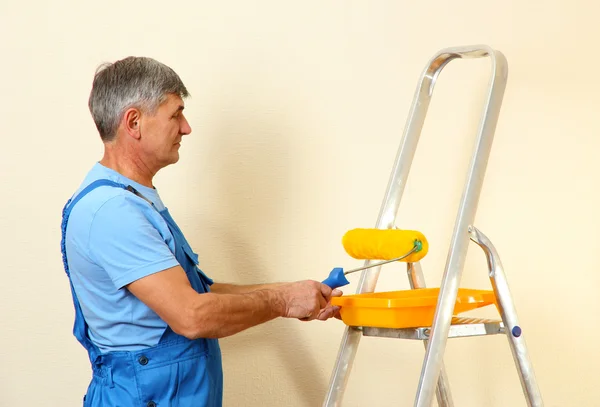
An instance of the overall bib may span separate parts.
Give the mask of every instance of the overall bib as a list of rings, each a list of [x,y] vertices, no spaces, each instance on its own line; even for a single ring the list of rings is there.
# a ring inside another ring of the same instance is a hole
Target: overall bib
[[[74,198],[69,200],[63,209],[61,249],[65,271],[69,279],[75,310],[74,335],[87,351],[91,363],[93,376],[83,403],[85,407],[222,407],[223,380],[220,348],[217,339],[201,339],[191,340],[177,334],[167,327],[158,344],[145,350],[102,353],[92,342],[87,334],[88,327],[84,317],[70,277],[65,247],[67,223],[72,209],[81,198],[97,187],[108,186],[123,188],[145,199],[154,207],[155,206],[130,186],[103,179],[92,182]],[[175,242],[175,257],[186,273],[192,287],[199,293],[209,292],[209,286],[212,281],[198,267],[198,257],[192,250],[180,229],[166,209],[162,211],[157,210],[167,223]]]

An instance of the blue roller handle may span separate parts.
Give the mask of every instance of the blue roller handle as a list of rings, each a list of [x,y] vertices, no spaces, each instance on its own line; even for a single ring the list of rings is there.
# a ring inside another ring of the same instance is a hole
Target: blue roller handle
[[[333,289],[341,287],[351,283],[345,277],[343,268],[335,267],[330,273],[327,279],[321,282]]]

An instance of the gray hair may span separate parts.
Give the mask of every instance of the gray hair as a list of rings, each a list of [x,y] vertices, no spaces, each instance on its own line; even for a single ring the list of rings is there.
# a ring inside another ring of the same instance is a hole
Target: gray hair
[[[165,101],[168,94],[175,94],[183,98],[188,97],[189,93],[178,75],[169,67],[153,59],[144,57],[129,57],[113,63],[104,64],[99,67],[95,74],[88,104],[91,113],[102,140],[108,142],[113,140],[120,122],[126,110],[132,107],[138,108],[153,115],[161,103]]]

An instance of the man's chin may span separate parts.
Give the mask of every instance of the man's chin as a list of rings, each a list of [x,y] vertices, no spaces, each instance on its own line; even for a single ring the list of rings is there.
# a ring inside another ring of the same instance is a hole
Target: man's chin
[[[179,161],[180,157],[178,152],[174,154],[167,160],[165,160],[164,165],[160,168],[164,168],[170,165],[175,164]]]

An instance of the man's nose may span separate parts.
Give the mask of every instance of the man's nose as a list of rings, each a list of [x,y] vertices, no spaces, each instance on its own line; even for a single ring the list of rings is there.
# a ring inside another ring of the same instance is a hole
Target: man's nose
[[[192,130],[190,125],[186,118],[184,116],[180,126],[180,132],[182,135],[186,135],[190,134]]]

